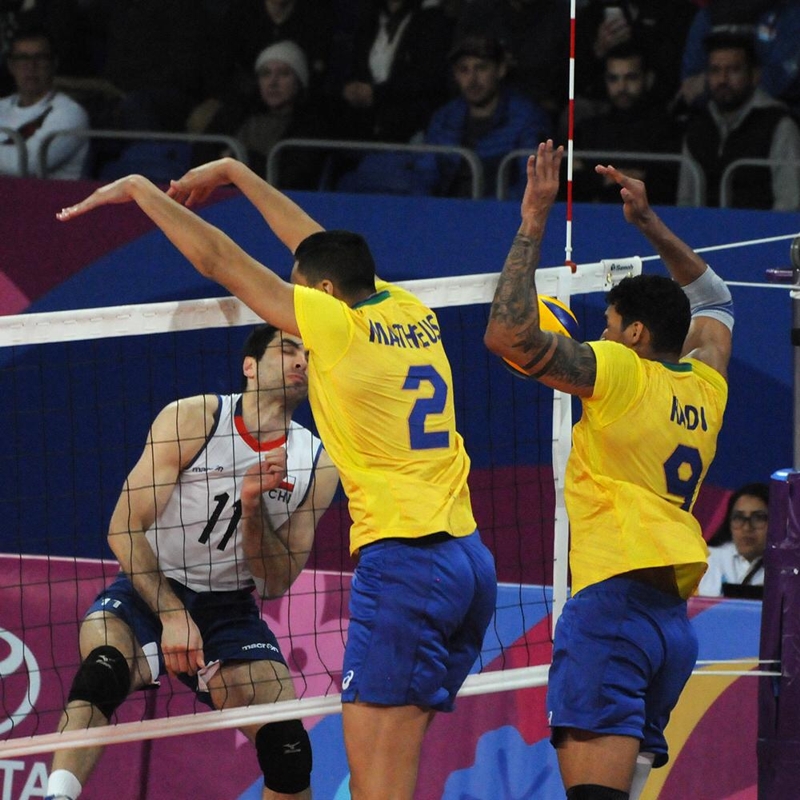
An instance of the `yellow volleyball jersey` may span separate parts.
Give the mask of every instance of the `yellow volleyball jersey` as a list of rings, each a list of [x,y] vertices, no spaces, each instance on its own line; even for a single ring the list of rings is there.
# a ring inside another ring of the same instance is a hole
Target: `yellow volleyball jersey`
[[[369,542],[388,537],[415,538],[443,530],[459,538],[476,530],[467,482],[470,464],[461,435],[456,431],[451,368],[442,344],[437,316],[409,292],[379,280],[376,294],[352,308],[321,291],[300,286],[294,288],[294,305],[301,336],[309,355],[309,398],[323,443],[339,471],[353,523],[350,536],[351,554]]]
[[[571,530],[570,562],[573,594],[587,586],[632,569],[674,565],[681,595],[688,598],[706,569],[708,551],[691,509],[715,452],[727,398],[727,382],[716,370],[691,358],[675,365],[638,358],[634,351],[617,342],[590,342],[597,358],[597,376],[593,396],[582,400],[583,415],[573,430],[573,446],[567,468],[565,495]]]

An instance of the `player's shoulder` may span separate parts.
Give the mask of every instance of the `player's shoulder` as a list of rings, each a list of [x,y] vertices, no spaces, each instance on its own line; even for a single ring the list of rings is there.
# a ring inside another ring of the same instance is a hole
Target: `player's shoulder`
[[[174,423],[178,432],[182,432],[185,428],[197,428],[201,427],[210,430],[213,426],[224,399],[218,394],[203,394],[178,398],[163,408],[158,417],[159,420]]]
[[[690,365],[693,373],[701,380],[711,385],[715,392],[727,398],[728,390],[728,384],[726,378],[716,369],[704,361],[691,357],[685,357],[680,363]]]
[[[223,400],[223,396],[215,393],[194,395],[176,399],[168,407],[173,406],[188,414],[211,412],[212,413],[216,412]]]
[[[380,299],[387,297],[397,301],[414,304],[415,306],[426,307],[424,303],[417,296],[407,289],[397,284],[376,277],[375,285],[376,289],[375,298]]]
[[[595,355],[598,367],[608,364],[615,365],[627,365],[631,368],[639,370],[644,368],[643,359],[633,350],[622,343],[605,340],[597,340],[584,343],[591,348]]]

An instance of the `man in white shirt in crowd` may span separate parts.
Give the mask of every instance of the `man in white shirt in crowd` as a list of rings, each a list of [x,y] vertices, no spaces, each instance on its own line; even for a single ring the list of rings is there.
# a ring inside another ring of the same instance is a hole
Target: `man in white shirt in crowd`
[[[0,175],[22,176],[18,139],[1,129],[6,128],[17,132],[24,142],[27,152],[28,174],[41,177],[73,179],[81,177],[88,150],[88,140],[84,138],[57,136],[48,147],[46,172],[43,176],[39,161],[39,152],[45,137],[55,131],[89,127],[89,117],[84,108],[65,94],[54,89],[57,61],[50,36],[42,29],[18,30],[11,43],[6,62],[17,87],[17,92],[0,100]]]

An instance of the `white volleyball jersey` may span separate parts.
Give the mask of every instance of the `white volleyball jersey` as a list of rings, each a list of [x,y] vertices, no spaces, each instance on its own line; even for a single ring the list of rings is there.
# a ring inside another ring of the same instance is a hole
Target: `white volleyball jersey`
[[[292,421],[286,438],[260,444],[245,428],[241,416],[241,395],[220,396],[214,427],[201,451],[179,475],[175,487],[163,512],[146,534],[163,574],[196,591],[226,591],[251,587],[255,584],[243,553],[240,522],[241,510],[240,492],[242,477],[249,468],[259,462],[261,453],[285,445],[287,452],[287,474],[280,486],[263,494],[273,529],[279,528],[306,498],[321,450],[321,441],[304,427]]]

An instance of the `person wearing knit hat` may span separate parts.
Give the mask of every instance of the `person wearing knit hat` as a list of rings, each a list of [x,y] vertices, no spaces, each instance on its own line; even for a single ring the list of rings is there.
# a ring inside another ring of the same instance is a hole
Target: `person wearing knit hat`
[[[296,77],[303,90],[307,90],[309,83],[309,71],[307,59],[301,48],[294,42],[285,40],[266,47],[257,57],[254,68],[259,81],[264,74],[271,69],[270,65],[276,62],[289,67]]]
[[[252,64],[257,81],[257,91],[247,103],[232,101],[217,112],[206,131],[235,137],[245,146],[249,166],[258,174],[265,175],[270,154],[277,143],[288,138],[327,138],[328,130],[325,118],[312,103],[309,96],[310,70],[305,53],[298,44],[290,40],[282,40],[263,49]],[[281,188],[314,189],[318,186],[325,156],[323,151],[289,148],[280,155],[278,162]],[[223,155],[232,155],[228,150],[212,151],[210,147],[199,154],[195,163],[203,163]]]
[[[255,60],[254,69],[258,82],[258,96],[238,126],[231,131],[246,147],[251,168],[265,176],[268,157],[275,145],[285,138],[319,138],[324,135],[323,126],[309,105],[308,93],[310,73],[307,59],[302,49],[293,41],[283,40],[266,47]],[[322,152],[290,151],[280,157],[281,184],[294,188],[315,188],[321,171]]]

